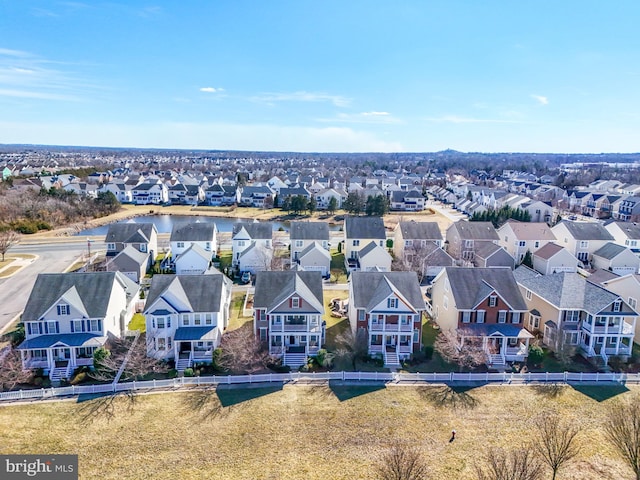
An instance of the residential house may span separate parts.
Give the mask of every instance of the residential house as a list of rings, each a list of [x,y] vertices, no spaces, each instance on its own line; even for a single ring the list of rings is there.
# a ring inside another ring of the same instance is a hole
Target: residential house
[[[382,218],[378,217],[362,217],[346,216],[344,222],[344,246],[345,262],[349,271],[355,270],[359,268],[358,261],[359,256],[362,249],[372,242],[381,247],[385,248],[386,234],[384,224]]]
[[[232,265],[242,271],[249,271],[262,270],[269,264],[273,254],[273,224],[266,222],[240,222],[233,225],[232,238]],[[245,269],[241,268],[240,256],[245,256],[244,263]]]
[[[497,233],[491,222],[473,222],[460,220],[454,223],[446,230],[447,252],[455,259],[469,261],[473,261],[475,254],[475,250],[483,243],[491,243],[498,244],[499,238]]]
[[[549,224],[554,220],[554,208],[548,203],[542,201],[530,200],[529,201],[519,204],[518,208],[529,213],[531,222],[543,222]]]
[[[293,268],[297,268],[306,271],[320,271],[323,277],[326,278],[330,275],[331,256],[328,250],[322,247],[317,241],[308,246],[298,254],[296,262],[291,264]]]
[[[22,315],[22,321],[25,327],[25,340],[17,347],[21,354],[23,367],[27,369],[42,368],[49,373],[50,378],[55,381],[70,377],[75,368],[83,366],[93,367],[93,351],[105,345],[109,338],[123,336],[133,314],[140,287],[120,272],[93,272],[89,273],[50,273],[38,275]]]
[[[487,242],[482,242],[475,249],[473,264],[477,267],[487,268],[490,267],[507,267],[511,269],[515,269],[515,259],[502,247],[496,244]]]
[[[626,301],[630,308],[637,312],[639,311],[638,307],[640,298],[640,275],[634,273],[615,277],[598,283],[609,291],[617,295],[621,298]],[[640,322],[636,322],[634,340],[637,344],[640,339]],[[591,281],[591,277],[589,277],[587,281]]]
[[[394,235],[393,250],[396,258],[402,258],[416,254],[430,242],[439,247],[443,246],[443,237],[437,222],[419,222],[413,220],[409,221],[400,221],[394,230]]]
[[[132,188],[132,203],[139,205],[145,205],[152,204],[159,205],[168,203],[169,199],[168,189],[166,185],[159,181],[148,181],[143,183],[139,184]]]
[[[633,223],[616,221],[605,224],[605,228],[614,238],[616,244],[629,248],[634,254],[640,258],[640,225]]]
[[[253,185],[249,186],[245,186],[241,188],[241,192],[239,196],[239,205],[260,208],[269,208],[273,207],[274,197],[274,192],[266,185]]]
[[[391,271],[392,258],[385,247],[382,247],[374,241],[371,241],[358,251],[358,258],[355,264],[347,262],[349,267],[348,272],[356,271]]]
[[[106,262],[106,270],[110,272],[120,272],[138,284],[143,277],[144,277],[149,266],[149,253],[140,251],[131,245],[128,245],[114,257],[109,257]]]
[[[557,240],[555,236],[548,225],[542,222],[520,222],[513,220],[508,220],[505,224],[498,228],[497,232],[499,236],[499,244],[515,259],[517,263],[521,263],[528,251],[532,253],[547,244],[548,242]]]
[[[316,194],[315,197],[317,205],[317,210],[324,210],[328,209],[332,198],[337,199],[335,204],[337,209],[341,209],[348,196],[347,192],[340,188],[325,188]]]
[[[290,250],[290,260],[292,265],[297,263],[305,268],[305,270],[320,270],[325,277],[330,271],[329,238],[330,238],[328,224],[325,222],[292,222],[290,228],[290,237],[291,241]],[[303,251],[306,257],[304,266],[298,261],[302,256]],[[322,252],[316,251],[315,244],[321,249],[326,251],[327,255]]]
[[[353,272],[349,279],[349,307],[348,312],[351,329],[355,333],[359,330],[364,330],[368,334],[369,355],[381,355],[386,366],[398,367],[401,361],[420,351],[422,334],[422,316],[426,308],[416,272]]]
[[[204,249],[198,243],[193,243],[172,261],[177,275],[198,275],[207,273],[211,267],[212,253]]]
[[[202,203],[206,198],[204,189],[200,185],[185,183],[176,183],[176,184],[168,188],[169,200],[171,204],[178,205],[191,205],[196,206]]]
[[[205,188],[205,200],[208,205],[213,206],[230,206],[236,204],[238,200],[236,187],[232,185],[225,185],[215,184]]]
[[[155,225],[151,223],[117,223],[109,225],[105,239],[106,247],[106,256],[108,257],[116,255],[130,245],[141,252],[148,253],[150,265],[154,263],[158,250],[158,234]]]
[[[99,186],[97,191],[98,193],[107,192],[111,192],[116,198],[120,203],[132,203],[132,187],[128,185],[123,181],[114,181],[103,185]]]
[[[591,257],[595,251],[601,248],[605,244],[614,240],[613,236],[600,223],[584,222],[576,222],[564,220],[552,227],[553,234],[556,236],[558,243],[566,248],[579,260],[585,264],[589,262]]]
[[[601,364],[608,364],[610,354],[627,358],[631,353],[637,314],[620,296],[588,281],[579,274],[565,272],[546,275],[542,275],[526,267],[520,266],[515,272],[515,276],[527,304],[530,313],[526,326],[533,331],[539,330],[543,332],[543,343],[556,352],[567,354],[576,352]]]
[[[635,255],[629,248],[610,242],[594,252],[592,259],[592,268],[608,270],[618,275],[622,275],[638,273],[640,266],[640,258]]]
[[[154,275],[148,295],[144,311],[146,321],[147,343],[147,354],[151,357],[164,360],[174,360],[178,371],[191,367],[193,362],[211,363],[213,350],[219,346],[222,335],[228,324],[232,282],[225,275],[219,274],[209,275]]]
[[[296,367],[306,364],[308,356],[315,355],[324,344],[325,334],[325,324],[322,318],[324,309],[321,272],[315,271],[290,271],[261,271],[256,274],[255,291],[253,308],[254,312],[254,332],[257,338],[267,343],[271,355],[281,358],[284,365]]]
[[[523,327],[527,308],[511,269],[502,267],[486,268],[449,267],[442,270],[434,280],[431,293],[431,315],[442,330],[457,330],[463,342],[467,338],[480,338],[490,365],[503,365],[507,362],[524,362],[528,356],[529,340],[534,337]]]
[[[390,205],[390,209],[394,211],[424,211],[426,199],[421,192],[414,190],[405,191],[403,190],[391,192]]]
[[[578,266],[578,260],[565,248],[553,242],[549,242],[543,247],[534,252],[532,260],[534,270],[544,275],[553,273],[568,272],[576,273]]]
[[[170,238],[170,243],[171,253],[174,261],[188,249],[192,245],[197,245],[203,250],[209,253],[209,259],[217,250],[217,228],[214,222],[190,222],[186,223],[180,223],[174,224]]]

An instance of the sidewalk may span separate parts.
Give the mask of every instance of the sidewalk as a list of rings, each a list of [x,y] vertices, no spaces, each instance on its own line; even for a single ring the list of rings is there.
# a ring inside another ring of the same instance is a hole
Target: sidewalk
[[[1,268],[0,269],[0,278],[7,278],[13,276],[24,268],[30,265],[36,261],[39,257],[34,254],[28,254],[33,258],[27,258],[17,257],[10,263]],[[3,273],[11,269],[14,269],[9,273],[5,274]]]

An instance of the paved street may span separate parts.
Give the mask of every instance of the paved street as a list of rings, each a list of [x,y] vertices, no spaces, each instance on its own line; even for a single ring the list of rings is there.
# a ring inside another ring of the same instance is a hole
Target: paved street
[[[11,248],[8,254],[17,253],[25,253],[37,255],[38,259],[11,277],[0,279],[0,332],[9,323],[23,310],[35,281],[37,274],[49,272],[54,273],[63,271],[69,266],[81,255],[87,252],[86,239],[79,240],[67,239],[63,242],[18,245]],[[104,244],[96,242],[91,249],[104,249]]]

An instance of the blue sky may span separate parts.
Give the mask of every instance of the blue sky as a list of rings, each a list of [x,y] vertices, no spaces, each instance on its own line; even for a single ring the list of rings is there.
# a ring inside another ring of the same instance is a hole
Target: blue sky
[[[499,1],[251,0],[119,2],[0,0],[0,143],[29,143],[97,146],[339,152],[384,151],[435,151],[449,148],[465,151],[512,152],[640,152],[640,36],[637,32],[640,1]]]

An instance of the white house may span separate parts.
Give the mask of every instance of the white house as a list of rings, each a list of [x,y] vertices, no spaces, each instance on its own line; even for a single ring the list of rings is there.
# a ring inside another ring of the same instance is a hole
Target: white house
[[[552,227],[552,230],[557,239],[558,243],[566,248],[579,260],[584,263],[588,263],[594,252],[604,246],[606,243],[614,240],[613,236],[599,223],[587,222],[576,222],[564,220]]]
[[[344,246],[345,261],[348,270],[354,270],[359,269],[358,260],[361,250],[373,241],[376,244],[381,247],[385,247],[386,237],[386,232],[382,218],[378,217],[362,217],[346,216],[344,222]]]
[[[204,250],[199,244],[193,243],[176,258],[174,262],[175,268],[175,273],[179,275],[193,275],[204,274],[209,268],[211,264],[212,255],[210,251]]]
[[[273,224],[266,222],[259,223],[257,222],[241,222],[234,224],[232,234],[232,265],[238,268],[240,261],[240,257],[243,251],[254,246],[260,248],[261,251],[267,251],[273,249],[272,239],[273,235]]]
[[[328,224],[325,222],[291,222],[290,233],[291,246],[290,251],[291,263],[292,265],[298,260],[299,254],[313,244],[318,243],[320,246],[328,251],[330,246],[329,241],[330,237]]]
[[[214,254],[217,250],[217,229],[215,223],[211,222],[191,222],[184,224],[174,224],[170,238],[170,243],[171,253],[174,258],[174,260],[187,250],[191,245],[198,245],[201,249]]]
[[[566,248],[562,247],[555,243],[549,242],[543,247],[539,249],[534,253],[532,258],[534,270],[544,275],[562,272],[577,272],[578,265],[578,261]]]
[[[629,249],[612,242],[609,242],[593,253],[592,262],[592,266],[597,269],[601,269],[608,270],[618,275],[622,275],[638,273],[640,266],[640,259]]]

